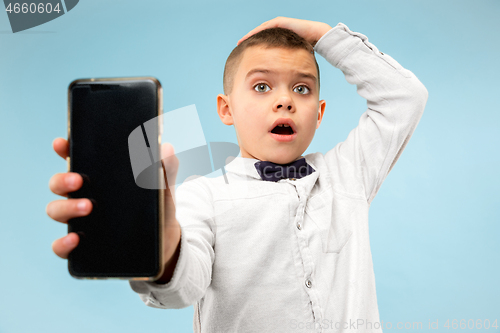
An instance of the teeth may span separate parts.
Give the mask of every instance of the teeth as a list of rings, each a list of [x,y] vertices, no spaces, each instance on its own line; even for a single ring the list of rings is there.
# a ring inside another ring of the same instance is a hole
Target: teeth
[[[281,127],[291,127],[289,125],[285,124],[281,124],[277,126]]]

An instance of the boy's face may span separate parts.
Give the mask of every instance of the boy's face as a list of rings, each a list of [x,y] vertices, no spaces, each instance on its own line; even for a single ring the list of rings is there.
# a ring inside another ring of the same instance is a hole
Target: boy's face
[[[313,56],[304,49],[268,48],[253,46],[245,50],[234,77],[232,91],[227,95],[218,94],[218,114],[225,125],[234,125],[242,157],[253,158],[281,164],[287,164],[299,158],[309,145],[322,119],[325,107],[325,100],[319,101],[318,74]],[[280,117],[293,121],[295,131],[293,135],[287,137],[287,141],[279,140],[277,135],[271,133],[275,123]]]

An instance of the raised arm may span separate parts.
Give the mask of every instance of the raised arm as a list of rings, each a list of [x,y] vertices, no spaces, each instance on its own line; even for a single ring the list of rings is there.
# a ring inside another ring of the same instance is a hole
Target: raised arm
[[[428,96],[427,90],[412,72],[405,69],[390,56],[379,51],[363,34],[352,32],[344,24],[340,23],[321,37],[315,46],[315,50],[330,63],[341,70],[349,83],[357,85],[358,94],[367,100],[367,110],[361,115],[358,126],[351,131],[346,140],[325,154],[325,158],[332,167],[344,169],[352,177],[338,177],[344,179],[345,192],[352,192],[357,190],[349,187],[356,183],[361,185],[359,191],[370,204],[383,182],[403,151],[421,118]]]
[[[341,70],[349,83],[357,85],[358,93],[367,100],[367,110],[361,115],[358,126],[352,130],[345,141],[339,144],[325,154],[325,158],[332,171],[333,181],[339,190],[365,198],[370,205],[383,182],[403,151],[414,131],[422,115],[428,96],[427,90],[412,72],[405,69],[390,56],[381,52],[362,34],[350,31],[347,26],[341,23],[332,28],[326,23],[283,17],[277,17],[262,24],[249,32],[238,43],[261,30],[273,27],[279,27],[291,29],[312,44],[315,50],[331,64]]]

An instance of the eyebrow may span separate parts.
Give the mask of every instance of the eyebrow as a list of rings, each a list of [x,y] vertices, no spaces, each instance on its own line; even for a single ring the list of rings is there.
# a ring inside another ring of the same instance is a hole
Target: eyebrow
[[[271,70],[263,69],[256,68],[251,70],[246,74],[245,80],[246,79],[252,75],[257,73],[272,74],[277,73]],[[308,78],[313,80],[313,81],[317,82],[317,77],[314,75],[309,73],[303,72],[297,72],[297,76],[304,78]]]

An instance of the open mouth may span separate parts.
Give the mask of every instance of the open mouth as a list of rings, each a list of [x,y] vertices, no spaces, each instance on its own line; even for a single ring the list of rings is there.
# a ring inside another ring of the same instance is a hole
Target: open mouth
[[[280,125],[275,126],[271,132],[271,133],[283,135],[293,135],[294,133],[293,129],[288,125],[282,124]]]

